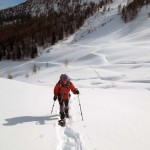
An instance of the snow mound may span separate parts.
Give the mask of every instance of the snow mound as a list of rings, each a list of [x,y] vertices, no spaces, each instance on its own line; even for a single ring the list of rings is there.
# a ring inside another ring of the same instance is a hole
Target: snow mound
[[[97,54],[92,53],[81,57],[74,61],[74,63],[84,65],[98,65],[107,63],[107,58],[106,60],[105,56],[101,55],[97,55]]]

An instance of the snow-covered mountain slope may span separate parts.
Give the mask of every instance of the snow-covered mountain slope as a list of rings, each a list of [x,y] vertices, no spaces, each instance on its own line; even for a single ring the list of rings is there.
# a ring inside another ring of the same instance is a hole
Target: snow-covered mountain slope
[[[0,79],[0,92],[1,98],[0,102],[1,106],[0,107],[1,111],[0,120],[1,124],[0,131],[1,136],[0,137],[0,149],[3,150],[15,150],[23,149],[21,150],[29,149],[33,149],[31,150],[38,149],[48,149],[48,147],[57,147],[57,142],[56,144],[57,139],[55,135],[54,124],[55,123],[57,119],[57,115],[55,114],[50,116],[49,111],[50,113],[50,103],[49,99],[51,95],[49,88],[44,87],[40,87],[32,85],[14,81],[10,81],[6,79]],[[44,106],[43,104],[44,101]],[[50,141],[48,140],[51,139]]]
[[[39,150],[43,149],[47,150],[51,149],[64,150],[93,150],[98,149],[111,150],[138,150],[149,150],[150,146],[149,141],[150,128],[149,130],[150,122],[149,116],[150,112],[150,100],[149,102],[150,95],[149,91],[142,89],[137,90],[135,89],[120,89],[116,90],[112,88],[108,89],[98,88],[79,88],[81,93],[79,97],[81,102],[83,117],[83,122],[81,117],[78,99],[76,95],[71,97],[70,104],[70,112],[71,118],[67,121],[67,125],[63,128],[58,126],[57,122],[59,115],[58,103],[55,103],[53,113],[50,114],[53,102],[52,98],[53,96],[53,88],[50,86],[39,86],[6,79],[0,79],[0,92],[1,98],[0,103],[1,115],[0,120],[1,124],[0,133],[1,133],[0,140],[0,150],[27,150],[25,149]],[[90,75],[86,75],[85,82],[91,80]],[[53,77],[53,80],[57,80],[57,77]],[[42,79],[45,76],[41,76]]]
[[[0,62],[0,76],[4,78],[0,78],[0,96],[1,94],[0,105],[1,114],[0,121],[0,150],[24,150],[28,149],[35,150],[47,150],[51,149],[64,150],[117,150],[150,150],[150,141],[150,121],[149,117],[150,113],[150,84],[150,60],[150,53],[149,49],[150,31],[149,27],[150,21],[147,16],[150,6],[143,7],[136,20],[127,24],[123,23],[117,13],[117,8],[120,3],[127,2],[123,0],[115,0],[114,4],[110,4],[110,12],[103,14],[100,12],[87,20],[84,26],[75,34],[68,39],[59,43],[51,48],[47,48],[43,54],[34,60],[26,62],[20,62],[4,61]],[[71,117],[67,122],[67,126],[63,129],[56,124],[59,117],[59,107],[56,101],[52,115],[50,113],[53,103],[53,88],[61,73],[66,73],[70,76],[71,80],[80,91],[79,97],[82,108],[84,121],[81,120],[80,109],[77,95],[72,94],[70,102],[70,113]],[[11,74],[14,80],[3,79]],[[33,69],[34,63],[37,67],[37,72],[33,74]]]
[[[21,13],[28,13],[33,15],[34,16],[38,15],[43,14],[47,15],[50,10],[53,9],[57,10],[63,6],[60,5],[66,5],[66,3],[70,3],[70,5],[80,3],[91,2],[91,0],[59,0],[28,0],[12,1],[8,1],[0,3],[0,14],[4,15],[4,16],[8,15],[9,17],[10,13],[12,16],[19,15]],[[98,0],[93,0],[93,2],[97,3],[100,1]],[[8,5],[8,9],[7,7]],[[19,5],[16,5],[17,4]],[[12,6],[14,7],[11,7]]]
[[[91,74],[93,80],[89,81],[89,85],[95,86],[95,84],[100,87],[105,87],[106,83],[109,83],[115,87],[123,87],[130,84],[131,87],[135,87],[140,88],[144,86],[145,88],[150,89],[148,84],[150,80],[149,73],[149,59],[150,61],[149,49],[150,31],[149,26],[150,24],[149,19],[147,16],[150,6],[143,7],[138,17],[133,21],[125,25],[117,14],[117,10],[118,4],[125,2],[117,0],[112,4],[110,4],[110,12],[103,14],[100,12],[87,20],[84,26],[75,34],[67,40],[59,43],[52,48],[49,48],[45,50],[45,53],[41,56],[37,58],[32,61],[24,62],[0,62],[0,76],[7,77],[10,73],[15,79],[29,82],[30,80],[32,83],[36,76],[38,76],[38,81],[42,80],[41,79],[40,74],[45,73],[49,81],[49,76],[51,73],[51,67],[57,67],[66,73],[67,69],[64,68],[67,62],[68,68],[73,66],[80,70],[80,77],[84,79],[85,75],[84,72]],[[37,74],[33,76],[33,69],[34,63],[40,70]],[[26,75],[31,76],[27,81]],[[47,51],[51,51],[48,54]],[[81,67],[84,69],[80,69]],[[71,76],[75,74],[73,73]]]

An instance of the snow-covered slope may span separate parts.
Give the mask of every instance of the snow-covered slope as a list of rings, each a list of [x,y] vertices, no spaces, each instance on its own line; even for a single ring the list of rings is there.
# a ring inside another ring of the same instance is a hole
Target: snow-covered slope
[[[1,106],[0,104],[1,115],[0,120],[1,124],[0,133],[1,133],[0,140],[0,150],[24,150],[29,149],[34,150],[40,150],[42,149],[47,150],[52,149],[65,150],[69,150],[73,149],[78,150],[92,150],[96,149],[111,150],[109,149],[118,150],[143,150],[149,150],[150,146],[149,142],[150,128],[149,130],[150,122],[149,116],[150,112],[150,93],[144,89],[142,90],[116,89],[88,88],[80,88],[81,95],[79,97],[81,101],[84,121],[81,120],[79,104],[77,96],[72,96],[70,103],[71,110],[70,108],[71,119],[67,120],[67,126],[64,128],[57,126],[58,114],[58,105],[56,102],[54,109],[53,114],[50,114],[52,103],[52,87],[38,86],[16,81],[12,81],[7,79],[0,79],[0,84]],[[87,76],[87,80],[91,78]],[[57,80],[55,76],[54,80]]]
[[[125,0],[116,0],[110,6],[110,12],[103,14],[100,12],[88,19],[83,27],[75,34],[68,39],[59,43],[51,48],[47,48],[41,56],[31,61],[25,62],[18,62],[4,61],[0,62],[0,76],[5,78],[0,78],[0,96],[1,94],[0,105],[1,114],[0,121],[0,150],[24,150],[28,149],[33,150],[47,150],[51,149],[64,150],[140,150],[150,150],[150,128],[149,130],[150,122],[149,116],[150,114],[150,74],[150,53],[149,49],[150,45],[149,41],[150,39],[150,21],[147,16],[150,6],[143,7],[138,17],[134,21],[127,24],[123,23],[117,13],[117,8],[120,3],[125,3]],[[63,129],[56,124],[59,117],[59,108],[58,103],[55,103],[53,114],[50,113],[53,103],[53,88],[61,73],[67,73],[70,77],[75,86],[79,88],[80,93],[79,98],[81,102],[84,120],[81,119],[79,104],[77,95],[72,95],[70,102],[70,113],[71,117],[67,122],[67,126]],[[13,76],[14,80],[4,79],[10,74]],[[33,67],[35,63],[37,67],[37,72],[33,74]]]
[[[1,97],[0,104],[1,102],[0,108],[1,112],[0,119],[1,124],[0,133],[1,134],[0,139],[0,149],[3,150],[16,150],[23,149],[21,150],[30,149],[48,149],[48,147],[57,147],[57,142],[56,144],[57,139],[55,135],[54,125],[52,125],[56,122],[57,118],[56,114],[50,116],[50,110],[49,106],[50,102],[49,99],[51,95],[51,93],[49,89],[45,87],[40,87],[24,83],[13,81],[12,81],[5,79],[0,79],[0,92]],[[48,140],[51,139],[51,141]]]

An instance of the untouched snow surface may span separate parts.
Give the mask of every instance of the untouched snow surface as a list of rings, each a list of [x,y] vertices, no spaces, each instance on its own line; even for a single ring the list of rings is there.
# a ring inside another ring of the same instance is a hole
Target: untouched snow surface
[[[150,21],[147,16],[150,6],[143,7],[138,17],[134,21],[127,24],[122,23],[117,13],[117,8],[120,3],[125,3],[125,0],[116,0],[110,6],[110,11],[102,15],[100,12],[88,19],[83,27],[75,34],[65,41],[60,42],[52,48],[47,48],[43,54],[37,58],[31,61],[18,62],[4,61],[0,62],[0,96],[0,108],[1,112],[0,117],[0,150],[91,150],[150,150],[150,96],[150,56]],[[53,102],[53,89],[61,73],[67,73],[70,77],[75,86],[79,89],[80,93],[79,97],[72,94],[70,101],[70,114],[71,118],[67,120],[67,125],[63,128],[57,125],[59,117],[59,106],[56,101],[52,115],[51,113]],[[80,99],[83,115],[83,122],[81,117],[79,103]],[[34,63],[37,67],[37,72],[33,74],[33,69]],[[13,80],[6,79],[9,74],[13,76]]]

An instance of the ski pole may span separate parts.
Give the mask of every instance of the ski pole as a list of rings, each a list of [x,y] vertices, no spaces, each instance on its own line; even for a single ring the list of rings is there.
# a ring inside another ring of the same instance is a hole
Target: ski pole
[[[80,109],[82,120],[83,122],[83,116],[81,106],[79,96],[78,94],[78,98]]]
[[[55,102],[55,100],[52,107],[51,114],[52,114]]]

